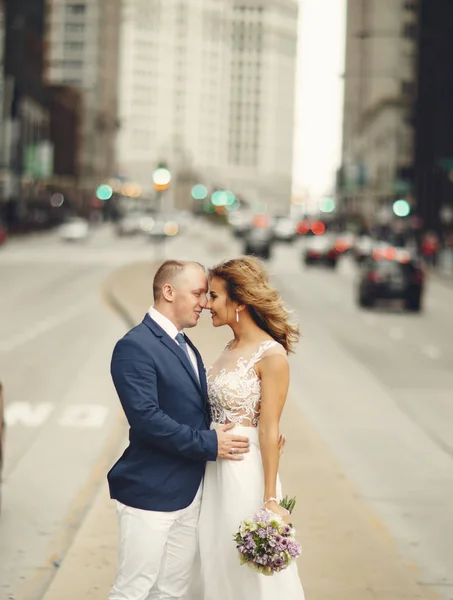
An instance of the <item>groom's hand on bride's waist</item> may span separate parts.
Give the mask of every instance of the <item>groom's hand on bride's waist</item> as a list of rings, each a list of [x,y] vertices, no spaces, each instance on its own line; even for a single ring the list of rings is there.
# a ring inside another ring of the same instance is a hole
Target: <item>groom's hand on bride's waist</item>
[[[228,433],[228,431],[236,425],[232,423],[229,423],[216,428],[216,430],[218,441],[218,454],[217,458],[233,460],[243,460],[245,453],[249,452],[250,441],[248,437]]]

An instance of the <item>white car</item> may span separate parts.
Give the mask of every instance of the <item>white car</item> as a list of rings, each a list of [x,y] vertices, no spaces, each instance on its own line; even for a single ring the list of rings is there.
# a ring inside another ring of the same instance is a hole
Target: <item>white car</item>
[[[59,227],[59,235],[62,240],[67,241],[84,241],[88,238],[89,230],[89,226],[88,221],[82,218],[78,217],[71,217]]]
[[[296,238],[297,232],[296,224],[294,222],[290,217],[280,217],[276,219],[274,227],[274,236],[276,240],[288,242],[292,242]]]

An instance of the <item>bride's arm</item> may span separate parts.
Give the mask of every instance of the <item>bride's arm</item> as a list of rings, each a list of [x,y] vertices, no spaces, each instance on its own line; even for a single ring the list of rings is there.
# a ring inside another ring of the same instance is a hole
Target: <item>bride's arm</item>
[[[279,421],[286,400],[289,384],[289,366],[286,356],[279,354],[273,354],[263,358],[257,365],[257,371],[261,381],[261,409],[259,427],[259,435],[265,485],[263,503],[271,498],[276,498],[277,491],[276,487],[279,459]],[[284,515],[285,511],[275,502],[266,503],[266,508]]]

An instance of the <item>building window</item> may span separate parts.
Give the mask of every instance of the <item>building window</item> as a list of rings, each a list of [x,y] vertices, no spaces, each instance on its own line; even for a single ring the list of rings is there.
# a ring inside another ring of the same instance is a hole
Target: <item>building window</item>
[[[85,27],[83,23],[67,23],[65,26],[65,31],[68,33],[79,33],[84,32]]]
[[[417,35],[417,25],[413,23],[406,23],[403,28],[403,36],[407,39],[415,40],[415,39]]]
[[[71,4],[66,5],[66,12],[73,15],[80,15],[85,14],[86,6],[85,4],[81,3],[75,3]]]
[[[65,60],[64,63],[63,62],[65,68],[70,69],[82,69],[83,65],[83,61],[79,60]]]
[[[72,86],[77,87],[82,85],[82,79],[80,78],[64,78],[62,82],[63,83],[69,86]]]
[[[64,49],[68,51],[82,51],[84,47],[84,45],[83,41],[77,41],[71,42],[73,41],[68,41],[64,43]]]

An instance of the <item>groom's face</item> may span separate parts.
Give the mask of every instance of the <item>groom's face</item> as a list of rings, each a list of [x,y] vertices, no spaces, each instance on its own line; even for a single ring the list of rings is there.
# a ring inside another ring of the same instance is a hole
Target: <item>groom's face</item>
[[[180,330],[186,328],[194,327],[197,323],[203,310],[207,304],[208,281],[204,271],[199,265],[189,265],[184,270],[176,279],[173,286],[174,292],[173,310],[174,316]]]

